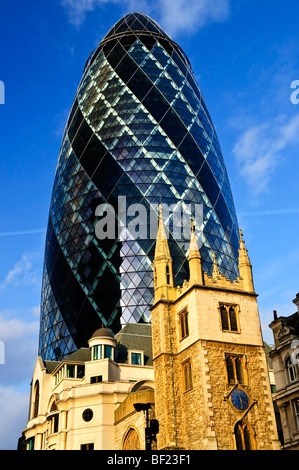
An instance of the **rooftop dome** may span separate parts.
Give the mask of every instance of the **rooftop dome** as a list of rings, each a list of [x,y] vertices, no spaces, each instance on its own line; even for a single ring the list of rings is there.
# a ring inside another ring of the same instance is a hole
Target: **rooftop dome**
[[[104,327],[102,327],[98,329],[93,333],[92,338],[99,337],[109,337],[114,338],[114,336],[112,332],[108,329]]]

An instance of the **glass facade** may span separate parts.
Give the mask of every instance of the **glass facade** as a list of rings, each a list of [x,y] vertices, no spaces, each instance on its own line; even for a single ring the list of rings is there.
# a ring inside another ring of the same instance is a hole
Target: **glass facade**
[[[126,207],[140,203],[148,210],[156,211],[159,204],[203,205],[202,247],[201,252],[204,270],[211,274],[214,252],[222,272],[233,280],[238,274],[238,228],[229,181],[218,139],[210,116],[186,56],[154,20],[141,13],[132,13],[119,20],[107,34],[86,64],[65,129],[55,176],[49,216],[45,253],[42,292],[39,354],[46,360],[61,359],[86,343],[93,333],[102,323],[116,334],[123,324],[130,322],[150,322],[150,307],[153,300],[153,282],[152,265],[155,243],[155,237],[110,239],[99,240],[95,232],[98,218],[95,214],[96,207],[103,203],[113,206],[117,215],[119,197],[126,197]],[[180,284],[188,275],[186,242],[170,235],[170,248],[174,263],[176,284]]]

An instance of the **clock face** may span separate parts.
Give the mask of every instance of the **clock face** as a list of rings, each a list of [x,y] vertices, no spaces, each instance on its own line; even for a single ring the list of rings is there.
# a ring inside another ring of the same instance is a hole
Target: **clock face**
[[[231,402],[235,408],[241,411],[245,411],[248,407],[249,405],[249,398],[245,391],[242,391],[244,390],[236,388],[231,394]]]

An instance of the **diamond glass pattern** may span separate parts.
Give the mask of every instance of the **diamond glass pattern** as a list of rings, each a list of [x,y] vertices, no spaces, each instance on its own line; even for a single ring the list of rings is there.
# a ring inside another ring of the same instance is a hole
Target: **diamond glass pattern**
[[[124,322],[149,322],[153,291],[152,263],[155,243],[154,239],[121,240],[117,239],[98,240],[95,234],[96,219],[95,210],[99,204],[106,203],[117,209],[118,196],[126,196],[127,206],[139,202],[149,210],[162,202],[166,204],[203,204],[203,245],[201,251],[204,270],[211,274],[212,255],[215,251],[221,271],[233,280],[238,274],[237,263],[238,254],[237,223],[228,176],[215,130],[201,93],[194,79],[190,64],[186,56],[154,20],[141,13],[132,13],[119,20],[106,35],[86,65],[66,126],[53,185],[46,242],[42,292],[39,355],[48,360],[61,359],[86,343],[94,331],[101,323],[117,333]],[[186,241],[170,238],[169,243],[174,262],[176,283],[181,284],[188,274]]]

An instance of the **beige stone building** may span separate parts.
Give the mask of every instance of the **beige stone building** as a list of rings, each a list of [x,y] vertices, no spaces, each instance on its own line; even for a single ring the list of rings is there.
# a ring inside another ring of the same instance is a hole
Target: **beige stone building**
[[[154,404],[151,335],[151,325],[128,324],[114,338],[111,332],[103,327],[97,330],[89,341],[89,348],[82,348],[70,355],[67,359],[60,362],[44,361],[38,357],[33,375],[30,404],[29,419],[24,434],[28,449],[41,450],[100,450],[121,449],[132,445],[136,448],[144,448],[144,431],[145,423],[143,414],[135,411],[133,404],[145,401]],[[135,414],[132,426],[126,423],[125,417]],[[151,410],[153,418],[154,405]]]
[[[152,309],[152,325],[128,324],[115,337],[105,328],[98,329],[89,342],[89,347],[80,349],[61,362],[47,362],[38,358],[33,376],[29,421],[23,433],[29,448],[39,449],[98,450],[145,449],[151,439],[151,449],[220,450],[255,449],[270,450],[279,448],[268,370],[249,258],[240,233],[239,263],[240,277],[233,283],[220,273],[215,257],[213,275],[202,272],[201,259],[193,226],[189,250],[190,278],[180,287],[174,285],[173,268],[163,221],[160,216],[154,263],[155,300]]]
[[[171,254],[169,250],[163,221],[160,217],[154,264],[155,299],[152,311],[153,360],[154,368],[156,413],[159,423],[158,448],[177,448],[195,450],[225,450],[242,449],[273,450],[279,448],[266,356],[261,331],[256,295],[253,284],[251,264],[240,232],[239,266],[240,276],[233,284],[220,273],[214,256],[213,276],[202,272],[201,259],[193,227],[189,251],[190,278],[180,287],[174,286]]]
[[[270,326],[273,332],[275,347],[269,354],[272,359],[276,385],[276,393],[274,397],[275,402],[279,410],[283,437],[282,448],[285,450],[299,450],[299,348],[299,293],[293,301],[297,307],[298,311],[294,314],[288,317],[278,316],[276,311],[274,311],[274,319]]]

